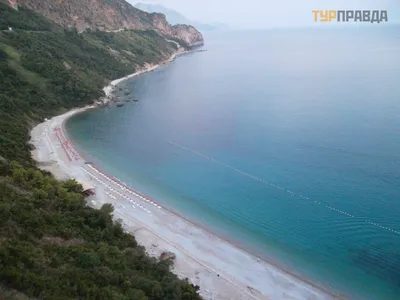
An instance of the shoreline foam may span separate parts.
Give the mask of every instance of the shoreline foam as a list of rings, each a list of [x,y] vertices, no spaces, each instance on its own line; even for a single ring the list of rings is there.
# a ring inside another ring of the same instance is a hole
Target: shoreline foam
[[[96,190],[96,196],[88,198],[88,202],[97,208],[106,203],[115,203],[115,210],[114,215],[122,218],[124,228],[134,234],[139,243],[144,246],[150,255],[158,256],[164,251],[173,251],[177,257],[173,271],[180,277],[188,277],[192,283],[200,285],[202,296],[206,299],[280,299],[290,297],[297,299],[331,299],[339,297],[326,289],[273,263],[262,260],[237,244],[216,235],[209,230],[151,200],[159,207],[143,216],[137,213],[130,214],[126,206],[131,205],[124,200],[131,195],[124,189],[118,192],[122,195],[117,202],[109,192],[102,184],[93,183],[92,179],[96,177],[96,171],[92,172],[91,167],[84,162],[84,155],[74,150],[80,157],[73,161],[67,161],[67,151],[57,138],[53,129],[60,128],[63,136],[67,136],[64,125],[67,120],[74,115],[97,106],[91,105],[79,109],[75,109],[38,125],[31,132],[32,138],[31,142],[36,148],[32,153],[33,158],[39,163],[39,167],[51,172],[59,179],[75,178],[79,183],[93,185]],[[162,64],[148,65],[144,69],[113,81],[103,89],[107,97],[110,95],[114,86],[127,79],[157,68]],[[150,203],[145,200],[135,198],[138,202],[141,208]],[[110,186],[114,186],[112,176],[104,175],[111,179],[105,183]],[[65,138],[67,148],[74,149],[73,145]],[[178,53],[175,53],[167,62],[172,61]]]

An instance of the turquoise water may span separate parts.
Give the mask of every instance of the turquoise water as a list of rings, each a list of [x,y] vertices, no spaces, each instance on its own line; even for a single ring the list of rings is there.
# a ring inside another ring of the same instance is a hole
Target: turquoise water
[[[140,101],[127,103],[121,108],[93,110],[76,116],[67,123],[68,132],[88,158],[105,170],[161,203],[245,247],[319,283],[359,299],[400,299],[400,45],[400,29],[378,26],[363,29],[285,30],[216,33],[206,37],[208,51],[182,56],[169,65],[121,84],[122,88],[129,88]]]

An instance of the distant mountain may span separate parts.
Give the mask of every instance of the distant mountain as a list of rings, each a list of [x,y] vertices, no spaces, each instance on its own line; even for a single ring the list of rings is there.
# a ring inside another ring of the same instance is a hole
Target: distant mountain
[[[188,24],[193,26],[200,30],[206,31],[220,29],[229,27],[225,24],[219,23],[213,23],[209,24],[203,23],[196,21],[190,20],[180,13],[175,10],[168,8],[158,4],[154,4],[136,3],[135,7],[143,11],[150,13],[161,13],[165,15],[168,21],[171,25],[182,24]]]
[[[174,10],[170,9],[158,4],[152,4],[138,3],[134,5],[134,6],[139,9],[146,12],[151,13],[162,13],[166,15],[167,19],[167,20],[171,25],[178,24],[190,24],[192,22],[185,17],[185,16]]]

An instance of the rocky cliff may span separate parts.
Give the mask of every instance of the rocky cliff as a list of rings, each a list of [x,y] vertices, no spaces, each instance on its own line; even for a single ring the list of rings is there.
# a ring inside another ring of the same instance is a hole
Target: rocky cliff
[[[167,21],[165,15],[157,13],[149,13],[139,10],[123,0],[17,0],[0,0],[1,1],[9,4],[13,3],[14,7],[16,2],[21,6],[26,7],[39,13],[65,27],[76,27],[79,31],[90,28],[105,31],[112,31],[125,28],[143,30],[152,29],[157,31],[163,35],[185,41],[189,46],[200,45],[203,43],[203,38],[201,33],[192,26],[186,25],[177,25],[171,26]]]
[[[172,31],[172,36],[178,37],[190,44],[188,45],[196,46],[203,45],[204,41],[203,40],[202,34],[195,28],[194,27],[189,25],[178,24],[171,27]]]

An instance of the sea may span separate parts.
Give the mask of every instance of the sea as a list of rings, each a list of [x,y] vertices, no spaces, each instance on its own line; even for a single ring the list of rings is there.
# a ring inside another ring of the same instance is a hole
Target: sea
[[[205,35],[205,51],[183,55],[156,70],[122,82],[116,92],[125,106],[91,110],[73,117],[66,124],[69,135],[88,160],[154,200],[256,254],[315,282],[354,299],[400,299],[400,27],[375,24],[361,27],[283,29],[211,32]],[[134,97],[138,102],[123,102]]]

